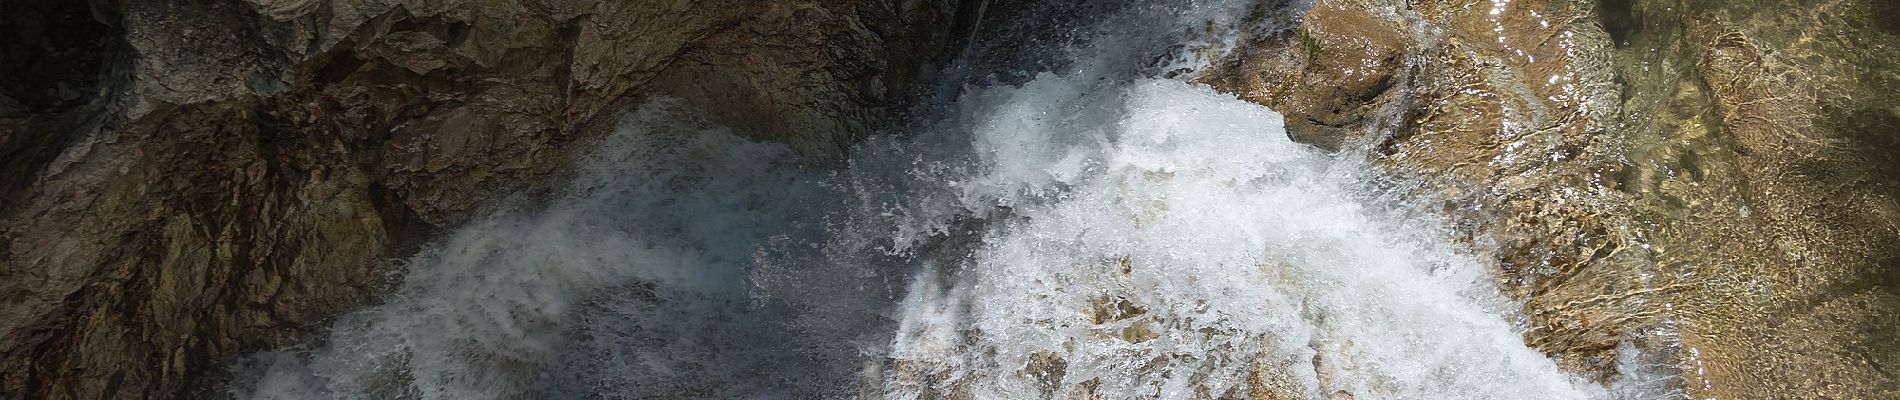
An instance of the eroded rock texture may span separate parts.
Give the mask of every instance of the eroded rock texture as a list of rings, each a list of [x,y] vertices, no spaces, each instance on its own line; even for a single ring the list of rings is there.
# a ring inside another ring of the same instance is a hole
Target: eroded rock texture
[[[1331,148],[1369,152],[1394,170],[1421,178],[1420,198],[1442,199],[1473,245],[1497,249],[1504,289],[1527,302],[1528,342],[1558,357],[1565,367],[1613,381],[1619,344],[1648,349],[1697,398],[1888,398],[1900,393],[1891,368],[1899,364],[1900,300],[1900,200],[1894,160],[1900,156],[1900,108],[1896,108],[1900,31],[1891,2],[1867,0],[1757,1],[1629,0],[1525,0],[1489,1],[1317,0],[1297,31],[1260,35],[1202,80],[1285,112],[1296,138]]]
[[[955,2],[896,0],[762,1],[205,0],[81,1],[9,1],[0,31],[0,75],[12,77],[0,85],[0,300],[0,398],[170,398],[217,386],[217,371],[233,354],[291,344],[340,311],[368,300],[382,284],[380,262],[518,192],[528,197],[561,174],[568,155],[611,126],[618,112],[654,94],[677,97],[752,136],[786,141],[814,154],[829,153],[897,113],[898,100],[954,40]]]

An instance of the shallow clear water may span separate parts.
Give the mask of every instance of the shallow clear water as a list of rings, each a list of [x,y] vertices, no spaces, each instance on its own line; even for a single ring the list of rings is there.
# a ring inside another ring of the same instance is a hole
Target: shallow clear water
[[[1549,358],[1525,346],[1515,304],[1498,294],[1481,255],[1454,245],[1434,216],[1385,194],[1393,183],[1356,158],[1335,156],[1288,139],[1279,113],[1173,78],[1230,45],[1244,1],[1124,7],[1081,33],[1090,39],[1061,50],[1073,62],[1008,83],[965,87],[934,116],[858,145],[844,169],[822,169],[780,145],[746,141],[666,99],[641,106],[582,168],[581,176],[547,209],[509,212],[466,226],[405,265],[402,286],[383,303],[345,316],[313,347],[250,355],[241,362],[234,391],[241,398],[645,398],[649,397],[1118,398],[1328,398],[1633,398],[1642,388],[1610,388],[1564,373]]]

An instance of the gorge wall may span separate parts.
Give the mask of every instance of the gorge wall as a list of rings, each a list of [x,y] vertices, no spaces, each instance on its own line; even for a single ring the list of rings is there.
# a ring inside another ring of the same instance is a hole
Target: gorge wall
[[[666,95],[748,136],[786,142],[813,156],[835,154],[898,117],[938,66],[970,41],[1047,40],[1064,32],[983,32],[978,23],[1030,7],[1012,3],[893,0],[749,1],[218,0],[69,2],[12,2],[1,26],[0,93],[0,398],[165,398],[218,394],[222,367],[236,354],[297,344],[340,312],[368,303],[391,284],[385,266],[447,230],[503,206],[533,203],[572,173],[567,165],[634,105]],[[1900,8],[1880,0],[1724,1],[1676,0],[1260,0],[1256,19],[1299,17],[1298,29],[1254,32],[1196,81],[1281,111],[1294,138],[1337,152],[1362,152],[1419,184],[1407,190],[1442,205],[1466,245],[1496,250],[1503,291],[1525,304],[1529,343],[1574,372],[1612,381],[1633,347],[1682,378],[1675,385],[1698,398],[1896,397],[1900,320],[1900,109]]]
[[[569,154],[607,130],[630,104],[659,94],[711,111],[743,133],[797,144],[809,153],[834,152],[899,113],[905,92],[953,47],[957,3],[927,1],[430,1],[191,0],[185,1],[9,2],[0,60],[0,89],[0,329],[0,398],[169,398],[218,390],[216,373],[235,354],[293,344],[332,315],[368,301],[387,281],[380,267],[443,230],[514,197],[527,199],[561,177]]]

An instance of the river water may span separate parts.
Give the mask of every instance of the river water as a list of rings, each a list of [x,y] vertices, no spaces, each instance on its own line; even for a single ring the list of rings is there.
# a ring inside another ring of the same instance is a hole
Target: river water
[[[1073,38],[1036,51],[1060,63],[947,84],[950,93],[915,121],[856,145],[844,167],[812,161],[785,146],[746,140],[666,98],[643,104],[581,166],[579,177],[545,208],[505,212],[465,226],[402,265],[400,286],[381,303],[341,317],[319,343],[247,356],[238,364],[234,395],[253,399],[716,398],[1275,398],[1572,399],[1649,397],[1641,379],[1604,383],[1573,376],[1524,343],[1520,306],[1499,294],[1481,251],[1455,245],[1437,215],[1396,194],[1406,183],[1377,172],[1367,160],[1329,153],[1288,139],[1279,113],[1181,79],[1227,48],[1241,26],[1248,2],[1203,0],[1119,6],[1074,27]],[[1626,365],[1624,377],[1643,378],[1642,365]]]

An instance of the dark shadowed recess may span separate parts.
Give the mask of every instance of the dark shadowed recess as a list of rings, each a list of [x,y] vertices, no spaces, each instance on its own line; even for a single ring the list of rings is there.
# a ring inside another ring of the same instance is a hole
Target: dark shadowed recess
[[[101,69],[110,61],[106,49],[116,45],[114,27],[102,21],[110,21],[116,10],[77,0],[8,0],[0,12],[0,209],[14,202],[34,174],[28,173],[50,161],[58,153],[45,150],[60,147],[67,138],[56,133],[74,131],[69,127],[80,122],[89,107],[82,107],[97,97],[106,75]]]

